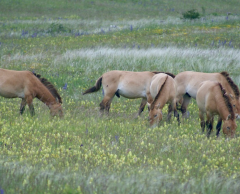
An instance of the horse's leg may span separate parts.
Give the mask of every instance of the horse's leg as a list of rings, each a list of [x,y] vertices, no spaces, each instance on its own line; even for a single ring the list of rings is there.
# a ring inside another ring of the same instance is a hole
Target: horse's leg
[[[140,115],[143,111],[145,107],[145,106],[147,103],[147,99],[143,98],[142,99],[139,109],[138,114],[137,116],[141,116]]]
[[[26,103],[28,104],[30,111],[31,116],[34,116],[35,114],[33,103],[33,98],[31,96],[27,96],[29,97],[26,97]]]
[[[101,103],[100,104],[100,114],[102,115],[104,112],[105,110],[107,114],[109,113],[109,109],[110,109],[111,102],[114,96],[114,93],[111,97],[111,95],[105,95]]]
[[[182,116],[183,118],[187,118],[188,117],[187,112],[188,111],[186,111],[191,99],[191,98],[192,97],[187,94],[186,93],[183,97],[183,102],[181,108]]]
[[[170,121],[173,109],[173,108],[172,104],[169,104],[168,109],[167,120]],[[174,114],[175,116],[175,113]]]
[[[26,99],[23,98],[20,105],[20,114],[22,115],[25,109],[26,103],[27,105]]]
[[[207,115],[207,119],[206,123],[208,131],[207,129],[207,137],[209,138],[210,135],[213,127],[213,123],[214,117],[208,114]]]
[[[175,99],[172,105],[174,113],[174,117],[176,117],[179,125],[180,125],[180,120],[178,112],[177,111],[176,102]]]
[[[204,116],[203,112],[199,110],[199,112],[200,124],[202,131],[203,133],[205,129],[205,125]]]
[[[216,136],[218,137],[220,132],[222,123],[222,120],[219,115],[218,122],[216,128],[217,131]]]

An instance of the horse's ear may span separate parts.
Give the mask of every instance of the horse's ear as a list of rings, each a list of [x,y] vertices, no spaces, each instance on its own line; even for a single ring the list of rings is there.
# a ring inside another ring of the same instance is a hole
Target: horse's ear
[[[229,120],[231,117],[231,115],[229,114],[226,119],[227,120]]]
[[[160,102],[157,106],[156,104],[156,108],[159,109],[160,107]]]

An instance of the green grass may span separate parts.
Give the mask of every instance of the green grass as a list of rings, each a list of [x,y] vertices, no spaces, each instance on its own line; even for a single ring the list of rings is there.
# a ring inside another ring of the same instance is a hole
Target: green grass
[[[19,116],[20,99],[6,99],[1,97],[0,124],[0,190],[6,193],[169,193],[213,194],[239,193],[239,168],[240,134],[238,126],[235,139],[225,139],[222,133],[217,140],[214,132],[209,139],[201,132],[197,106],[194,99],[189,107],[190,119],[182,120],[180,127],[174,118],[170,123],[166,122],[166,106],[163,111],[164,117],[158,128],[149,128],[147,109],[139,118],[135,119],[141,99],[131,100],[122,97],[113,99],[110,115],[101,117],[99,113],[99,104],[102,99],[102,91],[84,96],[82,92],[95,84],[95,82],[104,72],[116,69],[134,71],[167,71],[175,74],[187,70],[207,72],[228,71],[236,84],[240,85],[239,30],[240,20],[237,10],[238,1],[172,1],[106,1],[24,1],[0,1],[0,68],[36,71],[55,85],[63,98],[64,119],[50,118],[48,108],[38,100],[34,100],[36,115],[31,117],[28,108],[23,115]],[[198,9],[202,18],[195,21],[187,21],[180,19],[181,13],[191,9]],[[226,12],[233,13],[226,19]],[[62,88],[67,82],[67,90]]]

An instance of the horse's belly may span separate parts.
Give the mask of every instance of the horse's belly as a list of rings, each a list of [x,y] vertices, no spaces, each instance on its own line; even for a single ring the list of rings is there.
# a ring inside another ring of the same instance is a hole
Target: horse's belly
[[[19,97],[20,98],[24,98],[25,96],[23,92],[17,92],[17,93],[6,90],[0,89],[0,96],[7,98],[15,98]]]
[[[118,92],[120,95],[126,98],[134,99],[135,98],[142,98],[146,97],[146,92],[144,91],[138,91],[124,90],[119,89]]]

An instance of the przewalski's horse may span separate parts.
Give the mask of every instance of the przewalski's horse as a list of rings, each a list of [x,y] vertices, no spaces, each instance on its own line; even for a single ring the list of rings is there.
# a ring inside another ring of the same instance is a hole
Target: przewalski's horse
[[[39,75],[33,73],[29,71],[19,71],[3,69],[0,69],[0,96],[7,98],[22,98],[20,109],[20,114],[23,114],[26,105],[28,105],[30,110],[31,115],[34,115],[34,111],[33,100],[35,97],[37,98],[49,107],[51,116],[59,115],[61,117],[63,116],[62,105],[61,107],[62,100],[56,89],[54,87],[47,79],[43,78]]]
[[[182,99],[181,111],[183,115],[183,117],[186,117],[186,111],[191,99],[192,98],[196,99],[196,95],[201,83],[208,80],[211,81],[215,81],[220,82],[223,87],[230,96],[231,98],[231,103],[233,104],[236,117],[239,117],[240,113],[239,91],[238,87],[229,76],[230,75],[226,72],[216,73],[206,73],[198,72],[187,71],[177,74],[174,78],[177,84],[177,102]]]
[[[104,97],[101,103],[100,104],[100,110],[102,113],[105,109],[108,114],[110,108],[111,102],[115,94],[118,97],[122,96],[129,99],[142,98],[142,100],[139,109],[138,114],[139,116],[144,109],[144,108],[147,102],[148,101],[152,101],[150,93],[150,85],[152,77],[156,74],[162,72],[153,72],[147,71],[143,72],[139,72],[123,71],[114,70],[105,73],[96,81],[95,86],[92,87],[83,92],[83,95],[90,93],[97,92],[100,88],[102,84],[104,92]],[[174,75],[170,73],[165,73],[167,74],[173,77],[174,77]]]
[[[208,130],[207,135],[209,138],[213,125],[214,115],[219,115],[218,122],[216,127],[217,131],[216,135],[218,136],[221,129],[222,122],[223,120],[223,133],[229,137],[234,137],[237,126],[235,120],[235,115],[233,111],[233,107],[230,101],[230,98],[223,87],[219,82],[211,81],[206,81],[201,84],[196,96],[197,104],[199,108],[199,115],[201,122],[202,131],[204,132],[205,124],[204,117],[204,113],[206,113],[207,120],[206,121],[206,125]]]
[[[176,107],[176,84],[173,78],[168,75],[161,73],[160,73],[153,76],[150,87],[150,93],[153,99],[153,101],[147,101],[150,105],[149,112],[149,118],[150,126],[155,128],[162,119],[162,109],[166,103],[169,103],[167,120],[170,120],[172,112],[173,110],[174,112],[174,116],[176,116],[179,122],[179,116]]]

